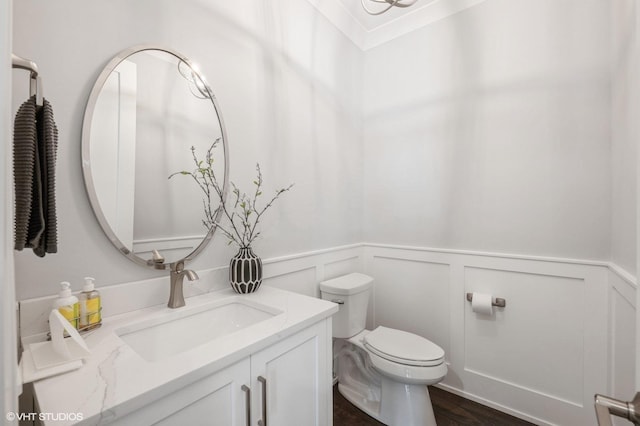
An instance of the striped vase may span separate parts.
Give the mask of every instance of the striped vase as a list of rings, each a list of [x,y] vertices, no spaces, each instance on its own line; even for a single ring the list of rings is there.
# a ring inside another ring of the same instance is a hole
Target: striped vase
[[[251,293],[255,291],[260,287],[262,280],[262,262],[260,258],[252,252],[251,247],[241,247],[236,255],[231,259],[229,269],[229,275],[230,283],[235,292],[242,294]]]

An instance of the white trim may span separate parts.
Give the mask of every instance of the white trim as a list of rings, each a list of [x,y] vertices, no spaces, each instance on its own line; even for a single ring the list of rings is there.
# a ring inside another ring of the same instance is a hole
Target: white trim
[[[636,303],[636,298],[637,286],[634,280],[628,280],[625,276],[618,273],[624,270],[617,271],[612,268],[609,270],[610,276],[608,280],[611,290],[616,292],[625,300],[635,309]]]
[[[615,274],[628,284],[635,289],[638,287],[637,282],[637,278],[623,268],[612,262],[608,262],[607,265],[611,272]]]
[[[617,321],[618,311],[624,309],[628,309],[635,312],[636,308],[636,286],[626,281],[616,274],[610,271],[609,282],[610,285],[608,299],[608,354],[609,358],[608,369],[608,389],[606,389],[606,394],[617,398],[628,398],[628,384],[623,377],[628,376],[628,371],[633,369],[634,365],[625,364],[619,365],[618,350],[624,350],[624,342],[635,339],[635,335],[629,336],[628,324]],[[623,356],[629,354],[622,354],[622,359],[627,359]],[[621,379],[619,383],[616,379]]]
[[[379,15],[373,17],[358,9],[356,14],[351,12],[340,0],[308,0],[315,8],[359,48],[364,51],[375,47],[432,23],[440,20],[485,1],[486,0],[435,0],[421,6],[418,4],[404,10],[401,15],[392,18],[398,11],[394,9],[387,14]]]
[[[408,10],[406,14],[384,24],[376,27],[366,33],[364,51],[373,48],[394,39],[410,33],[432,23],[439,21],[448,17],[485,1],[485,0],[437,0],[419,9],[413,11]]]
[[[315,8],[348,38],[361,50],[366,50],[366,39],[367,29],[338,1],[308,0]]]
[[[158,243],[178,241],[191,240],[195,239],[200,241],[206,237],[206,233],[201,235],[181,236],[167,237],[140,239],[134,240],[133,244],[143,245],[144,244],[154,244]]]
[[[475,370],[471,368],[464,367],[465,372],[479,376],[489,380],[513,387],[528,392],[533,393],[545,398],[558,401],[565,404],[568,404],[580,409],[584,408],[583,402],[575,401],[555,395],[530,387],[521,385],[512,381],[502,379],[498,377]]]
[[[187,236],[145,239],[134,240],[132,244],[132,251],[138,256],[144,258],[150,256],[154,249],[158,250],[168,260],[165,262],[170,263],[174,259],[180,259],[195,250],[207,235],[196,235],[194,236]]]
[[[368,243],[366,242],[361,245],[367,247],[393,249],[424,252],[443,253],[465,255],[487,257],[548,262],[571,264],[602,267],[606,267],[631,286],[637,288],[638,286],[636,277],[612,261],[594,260],[531,255],[495,252],[455,249],[451,249],[432,247],[399,245],[376,243]]]
[[[364,245],[361,243],[339,246],[335,247],[304,252],[295,254],[287,255],[265,259],[263,259],[263,264],[275,263],[297,259],[314,256],[335,252],[346,250],[357,249],[362,247]]]
[[[434,386],[464,398],[495,409],[526,421],[542,426],[556,426],[552,423],[550,423],[543,420],[512,409],[503,405],[495,403],[489,400],[476,395],[453,387],[442,383],[439,383]]]
[[[428,247],[422,247],[398,245],[374,243],[363,243],[363,245],[369,247],[394,249],[416,251],[421,251],[439,253],[446,253],[464,255],[514,259],[573,264],[593,266],[608,267],[611,263],[606,261],[578,259],[540,256],[494,252],[476,251],[471,250],[451,249]]]

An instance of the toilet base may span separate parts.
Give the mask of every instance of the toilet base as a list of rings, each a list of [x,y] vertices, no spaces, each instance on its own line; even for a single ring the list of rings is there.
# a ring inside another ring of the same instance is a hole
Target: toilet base
[[[368,331],[364,331],[348,340],[340,339],[334,339],[334,353],[338,376],[338,390],[342,396],[363,412],[388,426],[436,426],[435,418],[427,385],[440,382],[446,373],[446,365],[429,367],[429,374],[420,374],[416,376],[422,379],[407,383],[391,375],[383,374],[375,368],[370,355],[363,346],[361,342],[362,338]]]
[[[406,425],[436,426],[435,418],[427,385],[413,385],[400,383],[383,377],[381,389],[382,393],[380,415],[380,421],[386,424],[395,426]]]
[[[402,383],[379,373],[371,364],[369,357],[366,352],[359,347],[348,342],[340,341],[336,345],[340,354],[338,358],[338,390],[342,396],[359,409],[379,421],[389,426],[436,426],[435,419],[428,389],[427,384],[412,384]]]
[[[338,382],[338,390],[341,395],[348,401],[360,410],[377,420],[381,421],[379,417],[380,406],[379,402],[368,399],[356,390],[348,386],[343,385]]]
[[[412,385],[404,384],[382,377],[380,390],[381,396],[379,401],[372,400],[360,392],[357,388],[338,383],[338,390],[342,396],[363,412],[388,426],[436,426],[435,418],[427,385]]]

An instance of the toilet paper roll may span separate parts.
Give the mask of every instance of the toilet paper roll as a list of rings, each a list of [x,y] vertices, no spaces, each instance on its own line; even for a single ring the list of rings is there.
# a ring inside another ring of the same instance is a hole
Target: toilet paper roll
[[[493,315],[493,308],[492,304],[493,300],[493,296],[491,294],[479,293],[474,292],[471,303],[473,312],[486,315]]]

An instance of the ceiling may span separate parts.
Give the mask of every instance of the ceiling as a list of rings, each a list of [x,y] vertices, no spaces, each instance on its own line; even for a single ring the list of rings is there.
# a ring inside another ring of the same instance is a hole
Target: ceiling
[[[394,7],[384,14],[373,16],[366,13],[362,7],[361,0],[307,0],[358,46],[364,51],[390,40],[413,31],[430,23],[439,20],[486,0],[419,0],[410,7],[402,8]],[[377,10],[385,6],[364,0],[371,3],[370,9]]]

